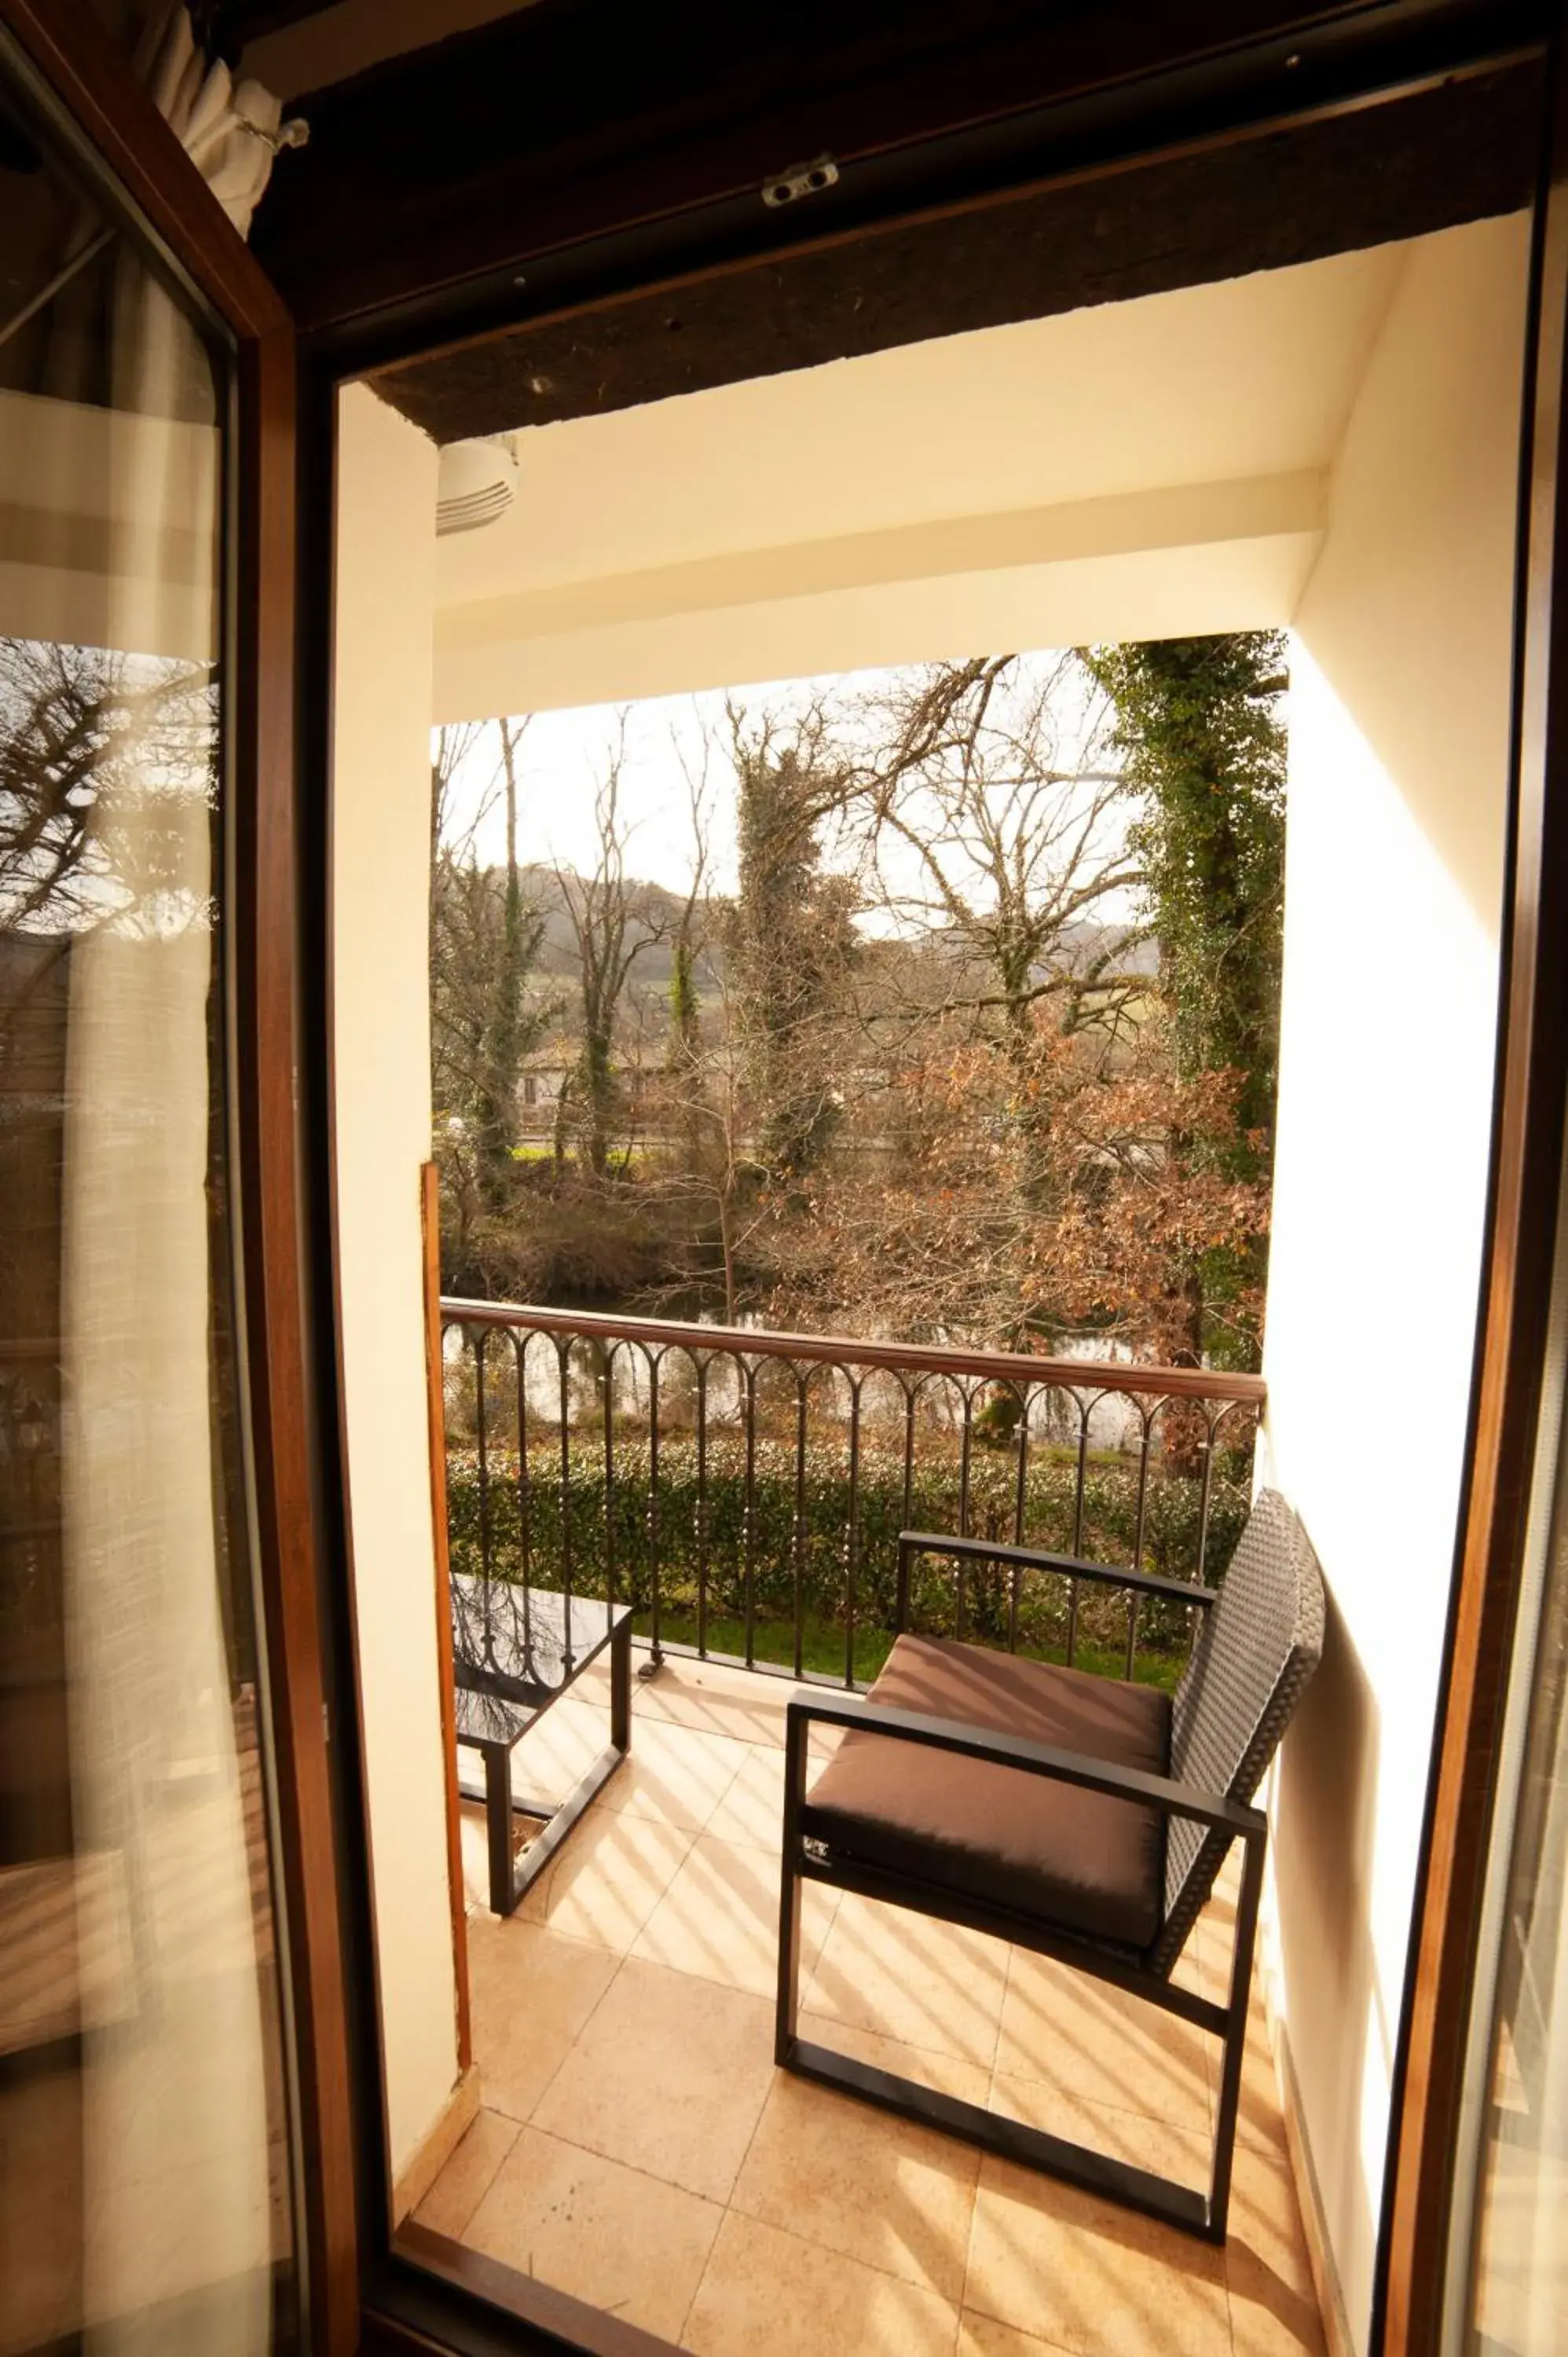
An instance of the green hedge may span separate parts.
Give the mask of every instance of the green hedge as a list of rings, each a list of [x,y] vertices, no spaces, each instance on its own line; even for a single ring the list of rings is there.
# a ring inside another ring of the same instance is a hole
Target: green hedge
[[[813,1441],[806,1453],[802,1528],[796,1534],[796,1456],[790,1443],[758,1438],[752,1484],[752,1613],[763,1658],[788,1659],[797,1592],[816,1648],[843,1660],[848,1577],[849,1482],[843,1448]],[[603,1596],[612,1555],[617,1591],[647,1628],[652,1602],[650,1451],[647,1437],[618,1438],[608,1513],[601,1444],[587,1437],[572,1448],[564,1498],[558,1437],[542,1437],[528,1450],[528,1572],[536,1585],[561,1587],[568,1566],[577,1592]],[[856,1662],[884,1653],[895,1614],[897,1532],[905,1524],[903,1452],[873,1445],[862,1449],[854,1519]],[[700,1553],[696,1446],[686,1435],[660,1440],[657,1506],[660,1602],[668,1634],[690,1635],[697,1608]],[[706,1485],[707,1609],[714,1621],[737,1625],[746,1614],[746,1479],[744,1440],[730,1434],[709,1438]],[[1144,1567],[1176,1577],[1195,1576],[1202,1490],[1198,1479],[1151,1468],[1145,1510]],[[1085,1482],[1082,1554],[1107,1564],[1131,1562],[1137,1524],[1137,1467],[1125,1460],[1091,1463]],[[1076,1464],[1039,1454],[1026,1470],[1025,1541],[1060,1552],[1073,1546]],[[971,1466],[969,1529],[977,1534],[1011,1540],[1015,1533],[1017,1462],[1006,1450],[976,1449]],[[489,1453],[491,1567],[498,1576],[520,1578],[525,1567],[516,1450]],[[453,1569],[475,1575],[481,1569],[481,1492],[476,1452],[454,1448],[446,1465]],[[1065,1647],[1069,1603],[1065,1580],[1031,1574],[1019,1593],[1019,1644],[1048,1659]],[[955,1458],[917,1463],[908,1516],[912,1526],[946,1533],[959,1528],[960,1469]],[[958,1580],[954,1566],[931,1556],[916,1565],[911,1622],[928,1634],[957,1634]],[[1006,1641],[1011,1576],[1002,1566],[966,1567],[964,1632],[980,1640]],[[1216,1481],[1210,1508],[1207,1577],[1220,1575],[1246,1517],[1246,1482],[1239,1466]],[[1185,1610],[1144,1602],[1138,1623],[1146,1674],[1166,1680],[1188,1641]],[[1126,1633],[1126,1599],[1115,1592],[1079,1587],[1079,1641],[1119,1656]]]

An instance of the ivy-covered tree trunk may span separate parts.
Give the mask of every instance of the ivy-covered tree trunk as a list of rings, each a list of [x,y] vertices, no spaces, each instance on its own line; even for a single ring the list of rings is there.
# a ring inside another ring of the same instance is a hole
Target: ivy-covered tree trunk
[[[1284,640],[1277,632],[1255,632],[1098,649],[1089,662],[1117,706],[1116,740],[1145,809],[1133,837],[1144,868],[1148,918],[1160,947],[1161,991],[1173,1013],[1180,1075],[1227,1072],[1236,1077],[1236,1128],[1222,1140],[1197,1132],[1168,1139],[1167,1151],[1235,1178],[1267,1185],[1272,1170],[1276,1100],[1283,892],[1285,735],[1279,705],[1286,682]],[[1243,1258],[1195,1249],[1172,1279],[1181,1301],[1173,1321],[1187,1331],[1189,1356],[1256,1360],[1259,1338],[1249,1318],[1227,1315],[1261,1284],[1265,1246],[1262,1237]]]
[[[844,982],[856,955],[850,886],[822,871],[817,829],[840,790],[836,777],[817,773],[792,746],[775,751],[766,737],[754,745],[736,738],[738,890],[728,941],[748,1088],[757,1108],[758,1151],[766,1168],[788,1182],[800,1179],[819,1162],[840,1115],[832,1019],[841,1010]]]
[[[703,1083],[700,999],[696,983],[696,958],[690,906],[680,920],[673,943],[669,994],[669,1030],[664,1065],[682,1138],[685,1168],[694,1170],[700,1155],[704,1124]]]
[[[607,1176],[612,1139],[618,1106],[611,1039],[613,1014],[596,1002],[590,1012],[585,993],[585,1033],[578,1065],[583,1149],[585,1167],[592,1176],[602,1180]]]

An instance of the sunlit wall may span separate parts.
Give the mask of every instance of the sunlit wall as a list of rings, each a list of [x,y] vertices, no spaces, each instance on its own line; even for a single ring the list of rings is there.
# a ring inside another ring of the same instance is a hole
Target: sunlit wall
[[[1528,226],[1513,219],[1465,228],[1412,248],[1332,470],[1326,539],[1295,618],[1291,684],[1284,1004],[1266,1355],[1272,1472],[1304,1516],[1323,1563],[1331,1598],[1328,1649],[1276,1775],[1273,1953],[1279,2006],[1352,2338],[1364,2347],[1403,1975],[1454,1547],[1474,1343],[1494,1072]]]

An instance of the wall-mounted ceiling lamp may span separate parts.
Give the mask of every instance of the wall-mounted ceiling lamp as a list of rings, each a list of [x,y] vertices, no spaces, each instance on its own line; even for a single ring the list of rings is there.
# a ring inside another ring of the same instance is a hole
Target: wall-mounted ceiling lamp
[[[463,440],[442,447],[439,457],[435,530],[442,536],[481,527],[499,519],[510,508],[516,495],[519,475],[515,436],[504,435]]]

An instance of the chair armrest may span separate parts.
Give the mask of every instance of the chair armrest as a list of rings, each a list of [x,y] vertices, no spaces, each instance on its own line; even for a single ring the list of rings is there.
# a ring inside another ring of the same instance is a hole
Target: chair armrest
[[[901,1532],[898,1542],[900,1586],[910,1559],[918,1553],[1004,1563],[1126,1589],[1186,1605],[1206,1608],[1216,1600],[1217,1590],[1197,1584],[976,1537],[946,1535],[916,1531]]]
[[[806,1727],[812,1722],[881,1735],[1023,1770],[1088,1791],[1143,1803],[1165,1815],[1186,1818],[1245,1839],[1258,1839],[1266,1829],[1266,1816],[1254,1807],[1166,1778],[962,1722],[878,1705],[857,1695],[794,1695],[788,1705],[788,1782],[802,1801],[807,1820],[811,1809],[796,1779],[804,1770]]]

